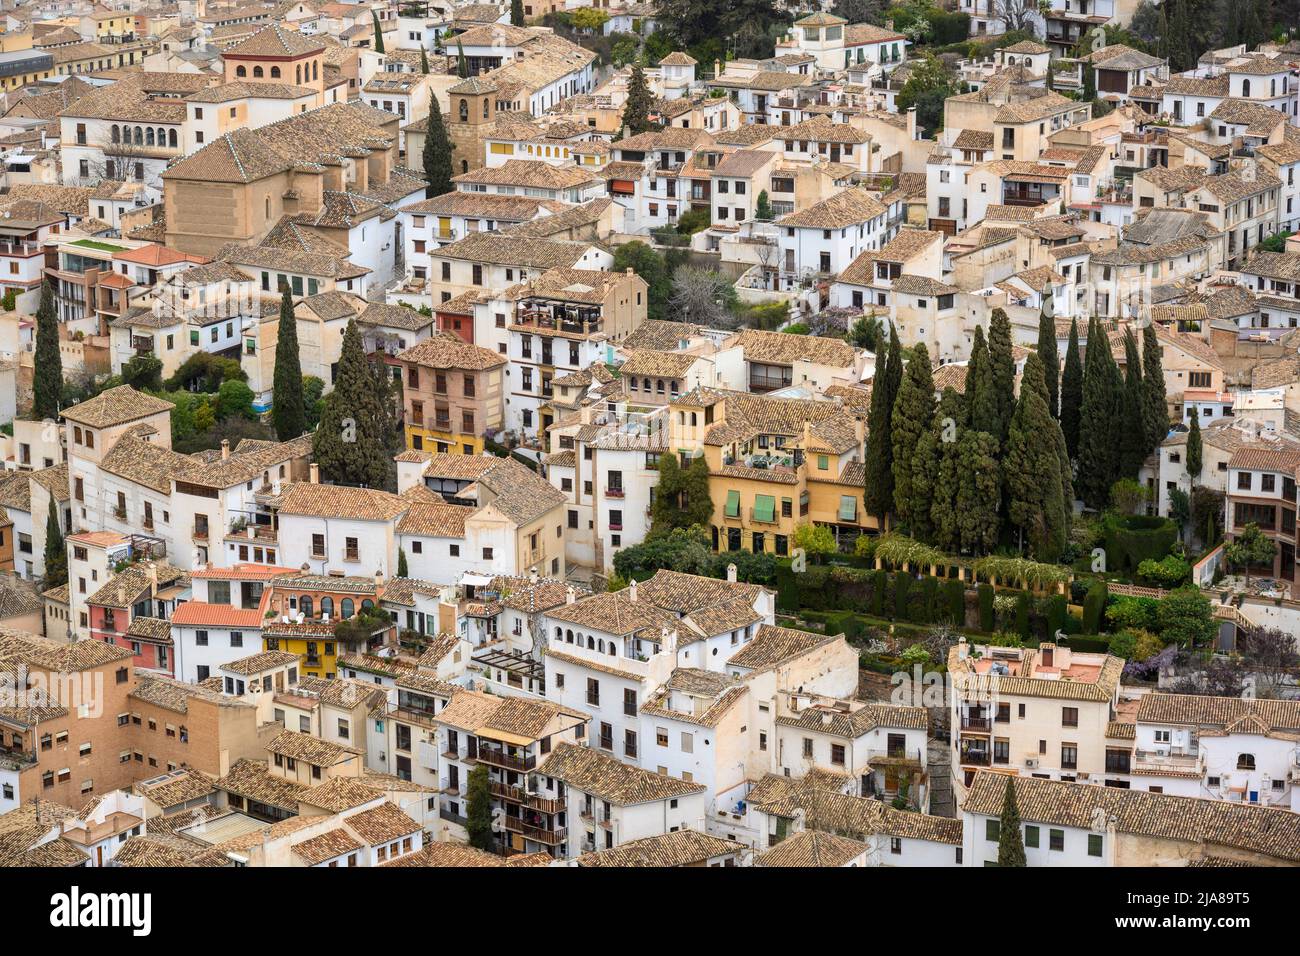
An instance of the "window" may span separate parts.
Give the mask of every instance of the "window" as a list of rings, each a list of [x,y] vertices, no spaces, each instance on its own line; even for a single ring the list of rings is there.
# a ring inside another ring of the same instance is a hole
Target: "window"
[[[1237,769],[1242,770],[1250,770],[1252,771],[1256,769],[1256,760],[1254,754],[1247,753],[1243,753],[1238,755],[1237,764]]]
[[[843,766],[845,763],[845,746],[838,744],[831,744],[831,763],[838,766]]]
[[[1026,848],[1038,848],[1040,845],[1040,830],[1038,826],[1032,825],[1026,825],[1024,833],[1024,844]]]
[[[1088,855],[1094,857],[1101,857],[1103,854],[1103,836],[1099,834],[1088,834]]]
[[[1062,727],[1078,727],[1078,708],[1074,707],[1062,707]]]
[[[1049,850],[1060,852],[1064,850],[1064,831],[1059,829],[1049,829]]]
[[[986,840],[990,842],[998,842],[1000,835],[1000,821],[996,819],[988,819],[986,822]]]
[[[1071,743],[1063,743],[1061,747],[1061,765],[1063,769],[1077,769],[1077,744]]]

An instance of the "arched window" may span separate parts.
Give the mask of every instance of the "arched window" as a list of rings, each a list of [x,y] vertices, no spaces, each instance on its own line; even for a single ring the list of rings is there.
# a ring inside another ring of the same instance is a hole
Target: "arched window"
[[[121,132],[120,128],[116,123],[111,126],[111,143],[120,143]]]
[[[253,74],[254,78],[264,78],[264,73],[262,66],[255,66],[253,70]]]
[[[468,118],[468,105],[467,100],[462,98],[459,102],[458,112],[460,121],[463,122],[467,122]]]
[[[153,128],[147,128],[145,132],[145,144],[148,146],[155,146],[155,134]]]
[[[691,416],[691,426],[693,427],[697,426],[698,418],[697,413],[692,412],[690,418]]]
[[[462,173],[468,172],[468,160],[461,160]]]
[[[599,639],[597,643],[597,648],[600,653],[604,653],[605,649],[605,643],[603,639]]]
[[[320,603],[321,616],[328,615],[326,614],[333,616],[334,607],[332,598],[326,596],[321,598]]]
[[[245,66],[241,65],[236,67],[236,78],[247,78],[247,70]]]
[[[168,130],[168,146],[172,148],[176,148],[178,144],[177,133],[175,129]]]
[[[1237,765],[1237,769],[1242,770],[1248,770],[1252,771],[1256,769],[1256,760],[1254,754],[1247,753],[1243,753],[1238,755]]]
[[[617,656],[616,648],[614,642],[610,642],[608,648],[608,652],[609,656]]]
[[[345,619],[350,618],[355,614],[355,606],[353,600],[349,598],[344,598],[340,604],[340,611],[341,617]]]
[[[116,171],[116,163],[112,160],[107,160],[105,164],[105,174],[107,179],[114,180],[117,178]]]
[[[374,602],[367,598],[362,601],[361,607],[363,612],[370,610],[374,608]]]
[[[318,61],[313,60],[311,65],[312,73],[312,79],[314,80],[318,79],[319,75],[318,68]]]
[[[482,105],[482,114],[484,119],[489,118],[489,101],[485,98]]]
[[[134,128],[134,134],[133,136],[135,145],[144,145],[144,136],[142,128],[138,126]]]
[[[565,631],[565,642],[572,644],[574,640],[573,634],[572,629]],[[557,632],[560,631],[557,627]],[[559,636],[558,632],[557,637]]]
[[[304,595],[299,600],[299,609],[305,617],[310,618],[313,616],[313,601],[310,596]]]
[[[270,77],[276,79],[281,78],[281,72],[279,66],[272,66],[270,69]]]
[[[587,641],[587,645],[588,649],[595,649],[595,643],[593,638],[588,634]]]
[[[1242,97],[1248,97],[1251,95],[1251,82],[1247,79],[1243,79],[1242,84]]]
[[[651,380],[647,377],[642,379],[642,388],[648,395],[651,391]]]
[[[269,196],[264,199],[265,207],[265,218],[269,220],[271,217],[271,204]]]

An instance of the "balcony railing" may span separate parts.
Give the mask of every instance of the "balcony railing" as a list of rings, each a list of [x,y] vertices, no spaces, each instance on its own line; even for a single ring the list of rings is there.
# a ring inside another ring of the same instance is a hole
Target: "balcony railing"
[[[607,487],[605,490],[605,497],[621,499],[625,497],[625,490],[620,486],[618,487]]]
[[[525,772],[533,770],[536,764],[536,757],[531,755],[519,756],[510,754],[501,749],[480,745],[478,752],[478,758],[485,763],[518,771]]]
[[[503,827],[510,832],[519,833],[529,839],[550,845],[557,845],[565,841],[567,834],[567,828],[547,829],[526,824],[522,820],[508,816],[503,816]]]
[[[531,794],[520,788],[497,782],[489,782],[490,792],[496,797],[525,805],[545,813],[551,814],[563,812],[566,808],[562,800],[546,798]]]
[[[961,720],[961,729],[965,730],[984,731],[986,732],[992,730],[992,720],[990,717],[972,716],[963,716]]]

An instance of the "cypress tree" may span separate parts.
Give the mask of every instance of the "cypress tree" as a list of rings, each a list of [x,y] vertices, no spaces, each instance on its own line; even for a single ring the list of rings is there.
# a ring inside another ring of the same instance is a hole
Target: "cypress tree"
[[[426,198],[432,198],[452,191],[454,187],[451,180],[453,174],[452,153],[454,148],[448,135],[442,116],[437,95],[430,94],[430,109],[426,126],[426,133],[422,156],[425,177],[428,183],[426,190]]]
[[[510,17],[510,21],[513,26],[521,27],[525,26],[524,11],[522,0],[511,0]]]
[[[1170,423],[1162,365],[1162,352],[1154,326],[1148,325],[1143,330],[1143,395],[1144,413],[1148,432],[1146,449],[1147,453],[1154,451],[1168,435]]]
[[[334,483],[375,488],[388,487],[390,473],[395,467],[389,455],[389,436],[385,434],[387,416],[382,406],[383,397],[377,392],[375,378],[362,346],[361,336],[354,320],[350,320],[344,334],[335,387],[325,399],[319,425],[313,436],[313,460],[319,465],[321,476]]]
[[[1085,360],[1077,458],[1079,493],[1089,507],[1100,511],[1107,504],[1111,485],[1116,480],[1118,469],[1118,445],[1114,432],[1122,407],[1122,386],[1106,333],[1094,316],[1090,321]]]
[[[377,12],[372,10],[372,15],[374,30],[374,51],[382,54],[386,52],[382,31]]]
[[[1025,867],[1027,864],[1016,794],[1012,777],[1007,776],[1003,806],[999,822],[998,867]]]
[[[1010,424],[1003,468],[1007,491],[1009,519],[1021,532],[1035,558],[1042,561],[1055,561],[1065,544],[1066,520],[1058,453],[1054,434],[1058,427],[1051,417],[1044,396],[1046,391],[1041,360],[1032,352],[1027,358],[1018,403]]]
[[[1080,353],[1077,318],[1073,318],[1061,381],[1060,400],[1060,421],[1069,456],[1073,461],[1078,455],[1079,428],[1081,411],[1083,386],[1083,368]]]
[[[466,79],[470,77],[469,68],[467,59],[463,50],[463,45],[459,38],[457,41],[457,76],[461,79]]]
[[[930,519],[934,544],[944,551],[955,553],[961,550],[961,517],[956,507],[961,480],[960,438],[966,430],[966,406],[960,394],[950,387],[942,393],[931,432],[936,453],[937,463],[931,496]]]
[[[649,119],[649,112],[653,104],[653,96],[648,86],[642,66],[639,62],[634,64],[629,78],[627,97],[621,125],[634,135],[651,129],[652,125]]]
[[[917,463],[916,454],[918,443],[932,425],[935,404],[932,374],[928,352],[924,343],[918,343],[912,350],[912,356],[906,367],[895,403],[891,424],[894,488],[894,508],[899,520],[911,530],[921,509],[928,511],[929,502],[919,494],[914,478]]]
[[[998,410],[998,431],[993,434],[1000,444],[1004,442],[1015,405],[1015,363],[1012,350],[1012,338],[1009,317],[1003,309],[995,308],[991,314],[988,342],[993,388]]]
[[[303,382],[293,300],[290,288],[287,283],[282,286],[282,293],[274,370],[272,420],[279,441],[287,441],[302,435],[307,431]]]
[[[48,512],[44,552],[45,571],[42,588],[48,590],[68,583],[68,570],[65,540],[59,524],[57,504],[51,493]]]
[[[1169,0],[1172,12],[1169,19],[1168,55],[1170,63],[1170,71],[1181,72],[1192,67],[1194,59],[1191,43],[1191,30],[1188,17],[1187,4],[1188,0]]]
[[[657,490],[652,507],[652,532],[666,532],[680,525],[680,509],[678,505],[683,479],[676,455],[666,454],[661,456],[659,461]]]
[[[1125,331],[1125,367],[1122,412],[1122,417],[1117,423],[1120,429],[1119,442],[1119,477],[1136,477],[1146,457],[1149,430],[1145,413],[1142,373],[1136,341],[1129,329]]]
[[[961,541],[962,549],[977,555],[987,554],[996,546],[999,533],[1000,469],[997,441],[987,433],[968,428],[959,440],[958,456],[960,481],[956,506],[960,521]]]
[[[680,504],[680,510],[684,516],[685,526],[700,525],[707,526],[712,522],[713,506],[709,488],[709,471],[707,463],[703,455],[696,455],[682,474],[682,496]]]
[[[974,335],[971,356],[968,364],[965,394],[968,405],[970,428],[996,436],[998,428],[998,409],[994,390],[990,358],[983,329],[977,325]]]
[[[1190,415],[1190,423],[1186,443],[1186,469],[1194,487],[1202,470],[1203,464],[1203,448],[1198,409],[1193,405]]]
[[[39,305],[36,315],[33,390],[33,416],[38,419],[53,419],[58,418],[63,381],[57,316],[55,311],[52,288],[47,278],[42,283]]]
[[[477,849],[491,851],[493,846],[491,795],[489,784],[489,776],[486,764],[479,763],[470,772],[467,780],[466,803],[466,828],[469,844]]]
[[[399,547],[397,570],[397,577],[401,578],[405,578],[409,577],[409,573],[407,557],[404,548]]]
[[[1043,302],[1039,321],[1038,354],[1042,362],[1047,395],[1048,408],[1052,415],[1059,420],[1060,414],[1060,363],[1054,319],[1051,308],[1050,289],[1043,293]]]
[[[420,64],[420,73],[427,75],[429,72],[429,64],[427,52],[424,48],[421,48],[420,53],[421,57]]]
[[[893,503],[892,417],[894,404],[902,378],[901,346],[895,329],[891,328],[890,340],[882,368],[878,355],[873,385],[866,444],[864,502],[867,512],[876,517],[882,530]]]

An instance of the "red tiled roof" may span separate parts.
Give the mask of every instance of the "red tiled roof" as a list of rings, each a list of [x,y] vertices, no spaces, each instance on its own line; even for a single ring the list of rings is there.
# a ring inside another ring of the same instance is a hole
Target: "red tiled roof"
[[[178,625],[205,625],[217,627],[228,627],[259,628],[263,621],[262,612],[257,609],[245,610],[228,605],[214,604],[198,601],[190,601],[178,605],[172,614],[171,623]]]
[[[223,568],[204,568],[191,571],[191,577],[199,579],[242,580],[250,580],[267,579],[295,573],[294,569],[273,565],[250,563],[245,563]]]

